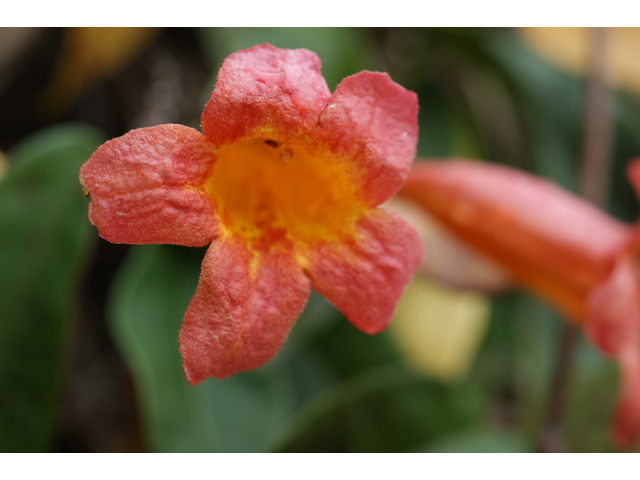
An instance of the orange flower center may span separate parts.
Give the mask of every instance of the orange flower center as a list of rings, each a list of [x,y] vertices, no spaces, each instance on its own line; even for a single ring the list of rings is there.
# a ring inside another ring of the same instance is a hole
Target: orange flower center
[[[299,147],[272,138],[258,137],[234,143],[221,149],[211,177],[206,187],[215,202],[224,224],[229,230],[250,240],[273,242],[285,238],[298,247],[317,241],[335,241],[352,232],[356,221],[365,210],[365,205],[356,195],[354,179],[347,173],[344,163],[311,154]]]

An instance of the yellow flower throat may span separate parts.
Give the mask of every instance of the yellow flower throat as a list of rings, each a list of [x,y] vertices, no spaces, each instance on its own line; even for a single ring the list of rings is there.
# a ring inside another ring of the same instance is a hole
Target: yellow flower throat
[[[234,233],[250,240],[284,237],[299,247],[317,241],[336,241],[352,233],[356,221],[362,214],[367,206],[357,197],[355,180],[347,172],[343,163],[310,154],[301,148],[273,138],[259,137],[234,143],[221,149],[211,177],[206,186],[215,203],[225,226]]]

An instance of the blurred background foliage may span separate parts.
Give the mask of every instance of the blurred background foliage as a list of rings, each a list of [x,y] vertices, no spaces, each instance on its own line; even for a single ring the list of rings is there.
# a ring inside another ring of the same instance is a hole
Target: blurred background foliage
[[[196,286],[204,250],[170,246],[118,246],[101,240],[86,216],[87,204],[77,179],[78,169],[100,143],[135,128],[163,123],[180,123],[196,127],[222,60],[233,51],[266,42],[282,48],[308,48],[318,54],[328,86],[333,90],[342,78],[364,69],[388,72],[394,80],[419,95],[419,157],[471,157],[510,165],[546,177],[574,191],[578,185],[586,91],[582,74],[588,49],[584,30],[576,29],[309,29],[227,28],[205,29],[0,29],[0,282],[0,451],[317,451],[504,452],[537,451],[563,320],[548,307],[521,291],[493,297],[452,290],[420,276],[410,287],[389,330],[371,337],[357,330],[315,292],[281,352],[265,367],[221,381],[211,379],[191,388],[182,374],[177,339],[181,319]],[[634,53],[640,48],[637,29],[616,33],[613,45],[617,85],[612,115],[615,163],[608,209],[618,218],[634,221],[639,205],[623,174],[625,162],[640,153],[640,78]],[[582,342],[571,383],[564,425],[569,451],[612,451],[607,431],[619,385],[616,367]]]

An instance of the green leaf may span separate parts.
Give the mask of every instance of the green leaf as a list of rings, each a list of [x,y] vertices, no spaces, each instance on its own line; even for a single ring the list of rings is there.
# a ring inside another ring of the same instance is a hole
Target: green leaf
[[[565,408],[565,418],[563,423],[565,430],[568,452],[608,452],[615,451],[615,446],[612,441],[611,429],[617,400],[621,388],[617,365],[615,361],[603,358],[601,354],[585,343],[581,343],[578,348],[573,376],[567,398],[567,404]]]
[[[429,452],[452,453],[524,453],[532,451],[531,445],[524,435],[509,430],[503,431],[494,427],[476,428],[450,435],[435,443],[427,446],[419,451]]]
[[[534,173],[547,177],[567,188],[575,191],[579,185],[577,173],[579,153],[581,147],[584,103],[585,99],[583,83],[578,79],[556,69],[531,52],[515,34],[511,33],[508,37],[489,37],[483,43],[483,47],[499,66],[515,93],[517,102],[522,113],[532,159]]]
[[[98,131],[82,125],[67,125],[48,129],[29,138],[9,153],[11,165],[7,175],[0,183],[0,320],[0,451],[43,451],[49,448],[61,386],[64,377],[65,349],[68,344],[72,317],[77,307],[78,281],[91,246],[92,228],[86,216],[87,200],[82,196],[78,176],[80,167],[103,140]]]
[[[344,382],[337,387],[317,396],[304,407],[287,429],[283,430],[272,446],[272,450],[290,452],[393,452],[412,451],[445,435],[472,426],[482,412],[482,398],[474,387],[468,384],[447,385],[416,375],[400,365],[392,364],[372,369]]]
[[[250,452],[262,450],[270,437],[289,416],[296,403],[294,390],[291,385],[290,375],[278,367],[278,362],[250,372],[241,373],[221,381],[210,379],[194,387],[190,386],[185,380],[178,348],[178,333],[184,313],[197,285],[204,250],[170,246],[134,247],[132,254],[116,282],[111,301],[112,306],[111,323],[113,334],[131,369],[139,395],[140,407],[150,448],[155,451],[168,452],[210,451],[223,452]]]

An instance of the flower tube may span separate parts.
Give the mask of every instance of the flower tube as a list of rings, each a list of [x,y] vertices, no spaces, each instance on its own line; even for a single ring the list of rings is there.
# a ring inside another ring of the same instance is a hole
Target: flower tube
[[[640,429],[640,280],[637,267],[637,248],[639,236],[636,229],[611,217],[583,199],[545,180],[508,167],[474,161],[455,160],[417,162],[399,196],[414,202],[435,218],[465,243],[500,266],[523,286],[555,306],[572,323],[583,326],[590,341],[603,353],[618,360],[622,374],[622,385],[614,422],[613,435],[617,444],[626,445],[635,439]],[[630,163],[628,175],[637,190],[640,183],[640,161]]]

